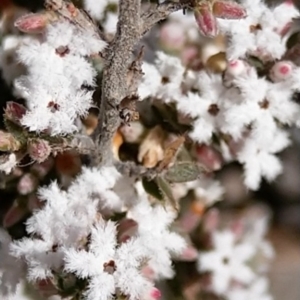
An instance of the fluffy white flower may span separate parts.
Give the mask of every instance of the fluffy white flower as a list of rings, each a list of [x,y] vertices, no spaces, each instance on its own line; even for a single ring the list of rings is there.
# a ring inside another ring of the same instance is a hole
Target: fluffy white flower
[[[45,241],[50,241],[54,244],[65,245],[73,245],[88,234],[91,227],[96,218],[99,205],[103,208],[111,208],[115,205],[119,206],[121,202],[118,196],[112,190],[120,175],[113,166],[98,170],[85,168],[80,176],[79,175],[67,191],[63,191],[58,187],[57,183],[52,183],[50,186],[39,189],[40,198],[45,201],[44,207],[40,210],[35,212],[31,218],[27,222],[27,232],[39,234]]]
[[[182,96],[176,101],[177,109],[182,113],[196,119],[193,123],[193,129],[190,134],[191,138],[199,143],[204,142],[209,142],[213,133],[217,131],[221,124],[221,120],[220,115],[222,115],[221,96],[224,91],[221,77],[218,75],[208,73],[204,71],[197,74],[197,80],[194,85],[199,91],[200,95],[197,93],[190,93],[186,96]]]
[[[270,134],[264,134],[263,126],[258,130],[254,130],[246,140],[240,151],[238,151],[237,156],[238,161],[243,164],[245,177],[244,181],[246,186],[251,189],[254,190],[258,189],[262,176],[269,181],[274,180],[282,171],[282,166],[280,161],[274,154],[279,152],[290,144],[290,141],[287,133],[278,129],[273,131],[273,136]]]
[[[83,31],[67,22],[59,22],[49,26],[42,41],[37,39],[23,44],[18,51],[20,61],[27,66],[27,75],[20,77],[15,83],[15,87],[18,93],[27,100],[28,112],[22,119],[22,124],[32,130],[37,132],[46,130],[53,135],[70,133],[76,130],[74,122],[77,117],[85,114],[92,103],[92,91],[85,90],[83,86],[89,86],[94,87],[94,80],[96,73],[91,64],[86,60],[85,56],[101,51],[105,47],[106,43],[93,35],[93,33],[88,31]]]
[[[145,63],[142,68],[144,74],[138,91],[139,94],[142,99],[151,96],[156,97],[166,103],[174,101],[174,99],[180,98],[181,92],[181,83],[183,79],[184,72],[184,68],[179,58],[168,55],[162,52],[156,52],[157,57],[155,61],[155,66]]]
[[[233,233],[229,231],[214,231],[212,234],[213,250],[206,252],[200,253],[198,261],[198,270],[202,272],[211,271],[212,281],[212,290],[219,294],[225,293],[228,289],[232,279],[245,284],[249,283],[255,278],[255,274],[253,272],[246,264],[248,260],[252,258],[255,253],[255,248],[249,243],[235,244],[235,237]]]
[[[58,271],[63,263],[63,255],[60,247],[56,247],[51,240],[47,241],[48,240],[25,238],[16,241],[11,244],[10,250],[12,255],[17,258],[21,260],[22,258],[27,264],[27,279],[33,282],[37,280],[49,278],[53,276],[52,270]]]
[[[286,38],[285,34],[289,24],[293,18],[299,17],[299,11],[291,4],[287,2],[281,4],[274,8],[270,8],[267,4],[259,0],[251,1],[247,0],[243,0],[242,4],[246,9],[247,13],[247,17],[239,20],[233,20],[217,19],[220,29],[230,37],[227,55],[229,59],[236,59],[245,57],[248,54],[257,56],[263,59],[280,59],[286,50]]]
[[[177,215],[171,208],[165,208],[159,205],[151,207],[146,194],[140,196],[140,201],[128,211],[128,217],[134,220],[138,223],[138,231],[137,235],[145,250],[150,259],[148,264],[154,272],[156,278],[169,278],[173,276],[172,263],[170,254],[180,254],[186,246],[184,239],[176,233],[169,230],[169,227]]]
[[[92,228],[91,235],[91,242],[89,246],[89,251],[83,250],[77,250],[73,248],[65,250],[65,270],[74,273],[80,278],[90,278],[88,288],[85,294],[87,300],[95,300],[93,299],[106,300],[113,299],[113,295],[119,290],[123,294],[128,296],[130,300],[135,300],[139,299],[150,291],[152,284],[141,275],[139,269],[147,257],[143,248],[140,244],[138,239],[132,239],[127,242],[117,246],[116,235],[116,228],[114,223],[110,221],[106,222],[102,220]]]
[[[17,241],[12,244],[12,252],[15,257],[25,258],[29,268],[28,276],[29,280],[44,279],[52,276],[52,270],[59,268],[62,264],[62,247],[74,247],[81,244],[84,239],[88,236],[94,223],[98,217],[98,209],[111,209],[114,207],[120,207],[122,202],[112,189],[121,175],[112,166],[100,169],[83,169],[81,176],[80,174],[66,192],[61,190],[56,182],[39,190],[39,198],[45,202],[43,208],[34,212],[32,217],[27,220],[27,232],[31,234],[36,234],[40,238],[27,238]]]

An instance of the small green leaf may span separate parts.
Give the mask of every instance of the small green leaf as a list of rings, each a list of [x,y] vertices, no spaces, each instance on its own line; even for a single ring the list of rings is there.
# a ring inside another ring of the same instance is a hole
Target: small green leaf
[[[169,168],[165,174],[165,179],[170,182],[175,183],[179,183],[191,181],[196,180],[198,177],[200,172],[199,168],[195,162],[189,161],[178,161],[180,162],[176,162],[173,166]]]
[[[155,179],[158,185],[160,190],[164,197],[164,200],[170,204],[175,210],[179,210],[178,203],[174,197],[169,183],[161,176],[157,176]]]

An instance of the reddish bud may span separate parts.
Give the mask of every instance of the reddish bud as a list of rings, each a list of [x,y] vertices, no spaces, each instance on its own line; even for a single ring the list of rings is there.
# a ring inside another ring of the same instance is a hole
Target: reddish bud
[[[206,36],[209,37],[215,37],[218,33],[218,29],[216,19],[212,11],[212,7],[210,3],[208,2],[200,2],[194,10],[194,15],[199,28],[201,33]]]
[[[22,195],[26,195],[31,193],[37,188],[38,184],[37,178],[30,173],[26,173],[28,174],[23,175],[19,181],[17,187],[18,192]]]
[[[40,139],[33,139],[28,142],[28,146],[27,149],[29,154],[31,158],[39,163],[40,163],[46,160],[49,156],[51,152],[51,148],[48,141]]]
[[[241,5],[235,2],[231,1],[222,0],[218,0],[213,3],[213,13],[215,17],[225,19],[239,19],[244,18],[247,16],[246,11]]]
[[[18,103],[11,101],[7,103],[5,111],[5,115],[6,119],[7,119],[19,125],[20,125],[20,121],[25,114],[26,112],[26,108],[22,105]]]
[[[157,300],[161,298],[161,293],[159,289],[155,288],[154,287],[151,291],[150,295],[152,299]]]
[[[180,259],[182,261],[195,261],[197,259],[198,255],[198,250],[194,247],[190,245],[186,247],[181,254],[178,259]]]
[[[213,147],[204,144],[202,145],[198,145],[196,148],[196,152],[198,161],[205,166],[208,170],[213,171],[219,170],[221,168],[222,164],[222,158],[220,153],[216,151]]]
[[[45,28],[48,23],[48,16],[45,14],[41,13],[37,13],[35,14],[31,14],[25,15],[16,20],[16,21],[14,25],[21,31],[27,33],[39,33],[43,32]]]
[[[288,61],[279,61],[281,62],[277,62],[272,68],[270,72],[270,78],[275,82],[283,81],[289,78],[293,70],[293,63],[292,63]]]
[[[211,232],[215,231],[218,227],[220,222],[220,211],[214,208],[208,211],[204,217],[203,222],[203,227],[206,232]]]

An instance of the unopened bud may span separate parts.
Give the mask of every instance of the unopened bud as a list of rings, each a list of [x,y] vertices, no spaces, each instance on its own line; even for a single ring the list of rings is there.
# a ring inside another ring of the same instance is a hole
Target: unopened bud
[[[199,254],[198,255],[198,250],[194,247],[192,245],[188,245],[182,252],[178,259],[180,259],[182,261],[195,261],[197,258]]]
[[[38,184],[37,178],[30,173],[28,173],[21,177],[21,178],[18,183],[17,188],[18,192],[22,195],[26,195],[31,193],[37,188]]]
[[[159,289],[155,288],[153,288],[150,293],[151,299],[156,300],[160,299],[161,297],[161,293]]]
[[[225,19],[239,19],[244,18],[247,16],[246,11],[241,5],[237,3],[232,1],[222,0],[218,0],[213,2],[213,13],[215,17]]]
[[[45,28],[48,23],[48,15],[43,13],[37,13],[35,14],[31,14],[25,15],[16,20],[15,24],[14,25],[21,31],[27,33],[39,33],[43,32]]]
[[[229,61],[227,65],[226,73],[234,77],[237,77],[242,74],[246,71],[246,67],[245,63],[241,60],[232,60],[234,61]]]
[[[0,131],[0,151],[7,152],[9,151],[12,152],[19,150],[21,146],[21,143],[10,133],[2,131]]]
[[[220,169],[222,165],[222,158],[220,153],[210,146],[204,144],[202,145],[198,145],[196,148],[196,153],[198,161],[202,164],[209,170],[211,171],[215,171]]]
[[[212,11],[212,7],[210,3],[208,2],[200,2],[194,10],[194,15],[200,31],[204,36],[211,37],[215,37],[218,33],[218,29],[216,19]]]
[[[30,156],[33,160],[38,162],[39,163],[40,163],[46,160],[49,156],[51,152],[51,148],[48,141],[41,139],[33,139],[28,142],[28,147],[27,149]]]
[[[212,232],[216,230],[218,228],[220,221],[220,211],[214,208],[212,209],[210,209],[205,215],[203,221],[203,225],[204,231],[208,232]]]
[[[7,102],[5,112],[5,118],[19,125],[20,125],[20,121],[25,114],[26,112],[26,108],[22,105],[18,103],[11,101],[9,102]]]
[[[270,78],[271,78],[273,82],[278,82],[283,81],[289,78],[293,70],[293,65],[291,62],[287,61],[279,61],[281,62],[277,62],[272,68],[270,72]]]

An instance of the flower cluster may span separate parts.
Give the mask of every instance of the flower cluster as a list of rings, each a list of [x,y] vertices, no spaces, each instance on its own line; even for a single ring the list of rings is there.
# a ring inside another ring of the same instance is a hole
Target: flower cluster
[[[180,7],[194,12],[171,14],[169,19],[155,27],[161,49],[155,49],[155,59],[142,62],[142,53],[128,65],[128,76],[123,78],[117,73],[111,86],[115,89],[119,82],[122,92],[113,90],[114,96],[105,96],[112,88],[105,81],[109,72],[115,72],[113,48],[120,43],[114,37],[117,21],[122,25],[122,14],[129,0],[124,1],[118,14],[118,0],[80,0],[81,10],[67,0],[59,6],[48,5],[48,10],[30,14],[6,1],[0,28],[4,34],[0,50],[0,64],[5,84],[10,86],[11,94],[17,99],[7,102],[0,134],[0,164],[1,178],[0,197],[8,197],[9,207],[3,214],[2,224],[8,231],[0,229],[0,293],[4,298],[15,293],[24,280],[44,295],[57,295],[62,298],[96,300],[126,299],[133,300],[159,300],[161,293],[158,282],[166,280],[161,289],[172,298],[198,299],[205,298],[234,300],[271,299],[266,273],[275,252],[265,237],[269,220],[269,210],[250,206],[238,215],[224,211],[220,202],[227,193],[221,179],[213,176],[227,164],[236,161],[243,166],[244,184],[248,190],[258,190],[262,180],[273,181],[283,170],[277,154],[291,144],[288,127],[299,126],[300,106],[297,102],[300,89],[300,68],[295,49],[286,44],[293,32],[292,22],[300,13],[289,1],[270,7],[259,0],[243,0],[238,3],[228,0],[164,2],[148,14],[146,4],[141,5],[145,12],[140,11],[139,26]],[[118,26],[117,37],[124,42],[123,29]],[[103,104],[96,110],[93,104],[93,97]],[[128,93],[124,99],[110,99],[124,94],[126,89]],[[168,286],[175,276],[177,288]],[[139,112],[140,120],[129,117]],[[112,159],[102,159],[109,152]],[[12,32],[8,23],[13,23],[15,27]],[[144,39],[156,39],[151,34]],[[131,13],[133,6],[124,13]],[[21,17],[15,20],[20,11]]]
[[[156,101],[161,101],[168,105],[174,102],[179,115],[177,121],[193,125],[189,135],[196,143],[211,144],[213,136],[217,136],[221,145],[221,153],[229,160],[236,160],[244,165],[246,186],[251,189],[258,189],[262,177],[272,182],[282,170],[281,164],[275,154],[281,151],[290,144],[287,132],[282,129],[284,125],[299,125],[299,105],[293,100],[293,95],[299,91],[300,87],[298,79],[300,70],[298,66],[292,62],[283,58],[272,65],[266,74],[261,75],[258,70],[245,55],[254,55],[258,58],[265,59],[267,54],[274,60],[282,57],[286,50],[285,44],[273,26],[278,14],[285,17],[279,24],[285,24],[297,15],[298,11],[292,6],[285,3],[271,10],[264,5],[262,10],[246,1],[248,17],[238,21],[241,25],[236,25],[229,20],[221,20],[219,25],[230,37],[226,54],[228,58],[225,69],[223,74],[211,72],[205,68],[198,70],[186,70],[179,58],[170,56],[161,52],[157,52],[157,58],[154,65],[145,63],[143,67],[144,76],[139,89],[139,94],[142,99],[150,97]],[[261,37],[256,39],[249,26],[250,22],[255,22],[250,18],[257,15],[257,11],[270,15],[270,18],[264,17],[270,24],[263,23],[257,34]],[[266,42],[270,48],[264,47],[264,51],[269,51],[262,56],[258,50],[260,41],[264,38],[270,37],[270,29],[278,39]],[[246,42],[235,42],[234,35],[244,37],[251,45]],[[245,22],[249,33],[235,33],[233,29],[242,30]],[[281,48],[276,43],[280,41],[283,50],[278,54],[271,52]],[[231,48],[239,52],[233,55]]]
[[[15,86],[18,93],[27,100],[28,111],[21,121],[22,125],[26,126],[32,131],[36,131],[41,132],[46,131],[53,135],[71,133],[75,131],[76,127],[74,123],[77,117],[84,115],[90,107],[92,102],[92,91],[89,89],[95,87],[95,80],[96,72],[91,63],[87,61],[86,57],[99,52],[104,49],[106,43],[93,36],[93,32],[87,32],[79,29],[68,22],[56,22],[47,26],[43,37],[33,38],[28,42],[23,44],[18,51],[19,59],[27,68],[27,75],[22,76],[15,81]],[[18,24],[19,27],[23,28],[25,21],[20,20]],[[36,86],[36,79],[41,83]]]

